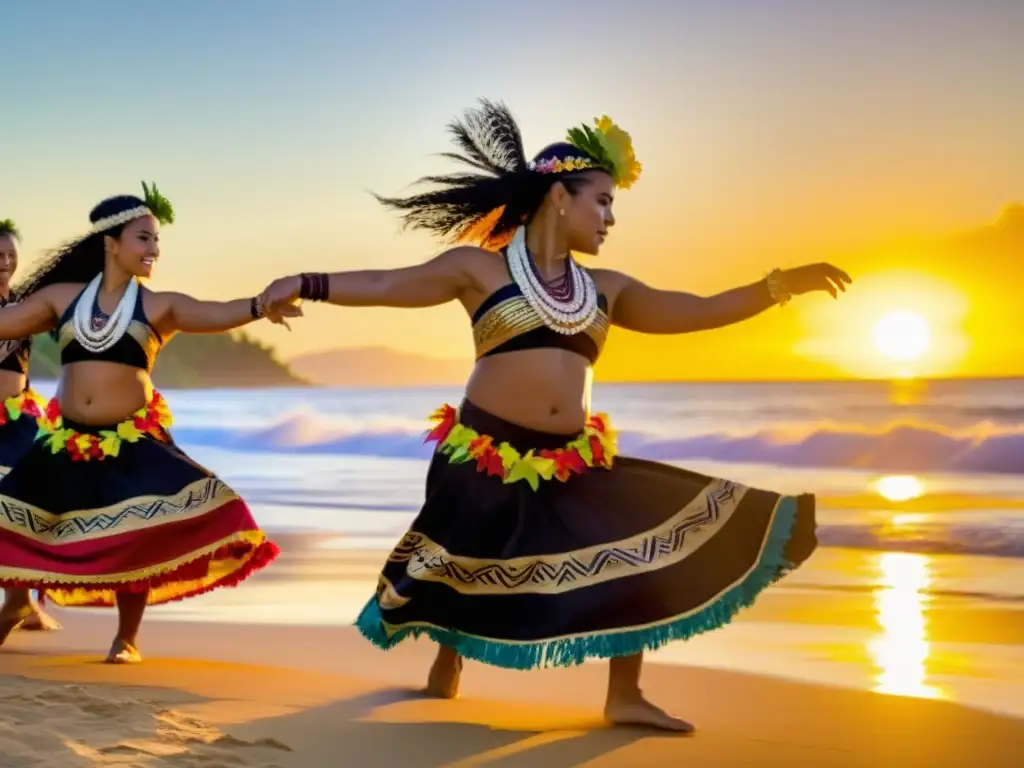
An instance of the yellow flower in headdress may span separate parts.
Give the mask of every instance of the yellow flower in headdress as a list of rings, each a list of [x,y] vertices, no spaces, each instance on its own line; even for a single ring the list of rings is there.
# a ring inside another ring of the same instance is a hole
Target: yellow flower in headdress
[[[605,150],[614,170],[613,176],[617,185],[625,189],[629,189],[639,177],[643,167],[637,160],[630,135],[614,123],[609,116],[605,115],[596,121],[598,138]]]
[[[568,133],[569,142],[596,160],[611,174],[616,186],[627,189],[639,178],[642,168],[641,164],[637,161],[630,136],[606,115],[594,121],[596,129],[585,125],[570,129]]]

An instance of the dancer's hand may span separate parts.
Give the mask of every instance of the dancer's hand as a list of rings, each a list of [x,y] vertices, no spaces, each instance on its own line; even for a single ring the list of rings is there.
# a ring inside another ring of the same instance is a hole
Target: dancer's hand
[[[299,303],[295,302],[291,303],[279,303],[273,307],[269,307],[261,301],[261,305],[264,309],[265,316],[271,323],[282,325],[290,331],[291,327],[286,318],[291,318],[302,317],[304,313]]]
[[[845,292],[846,286],[852,282],[850,276],[842,270],[827,263],[806,265],[782,271],[784,286],[791,295],[799,295],[819,291],[826,291],[835,299],[840,291]]]
[[[297,307],[301,286],[301,278],[296,275],[280,278],[274,281],[260,294],[259,299],[261,305],[270,317],[271,313],[279,313],[282,306]],[[301,315],[301,309],[298,314]]]

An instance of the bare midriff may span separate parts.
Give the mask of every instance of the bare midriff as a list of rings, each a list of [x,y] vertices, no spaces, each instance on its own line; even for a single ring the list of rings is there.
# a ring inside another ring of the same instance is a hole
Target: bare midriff
[[[123,421],[145,405],[152,397],[153,387],[149,374],[143,370],[118,363],[99,361],[82,361],[64,365],[58,392],[62,414],[67,418],[83,424],[98,426],[112,425]]]
[[[568,434],[581,430],[589,414],[592,371],[588,360],[578,354],[560,349],[529,349],[484,357],[477,362],[466,389],[467,399],[477,406],[507,421],[538,431],[559,434]]]

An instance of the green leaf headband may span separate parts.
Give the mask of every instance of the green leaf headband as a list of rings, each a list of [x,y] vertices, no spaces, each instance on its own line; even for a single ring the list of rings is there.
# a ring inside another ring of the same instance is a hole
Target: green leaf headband
[[[610,174],[616,186],[627,189],[639,178],[643,166],[637,161],[630,135],[620,128],[607,115],[594,120],[595,127],[584,125],[568,130],[568,142],[582,152],[587,157],[553,158],[531,164],[531,169],[541,173],[555,173],[579,171],[595,168],[601,168]]]
[[[7,234],[11,235],[16,239],[20,239],[20,233],[14,221],[8,218],[9,219],[0,220],[0,235]]]
[[[173,207],[169,200],[160,193],[155,183],[148,185],[143,180],[142,184],[144,204],[101,219],[93,223],[92,228],[93,233],[103,232],[116,226],[125,224],[146,215],[152,215],[162,224],[173,224],[175,217]]]

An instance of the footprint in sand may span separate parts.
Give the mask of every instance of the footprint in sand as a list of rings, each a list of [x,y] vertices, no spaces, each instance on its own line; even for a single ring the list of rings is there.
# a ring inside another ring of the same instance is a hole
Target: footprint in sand
[[[0,755],[40,768],[69,768],[94,765],[145,768],[152,766],[204,768],[279,768],[274,759],[291,748],[272,739],[243,740],[169,707],[158,700],[121,693],[110,687],[48,684],[30,680],[5,680],[0,699]]]

